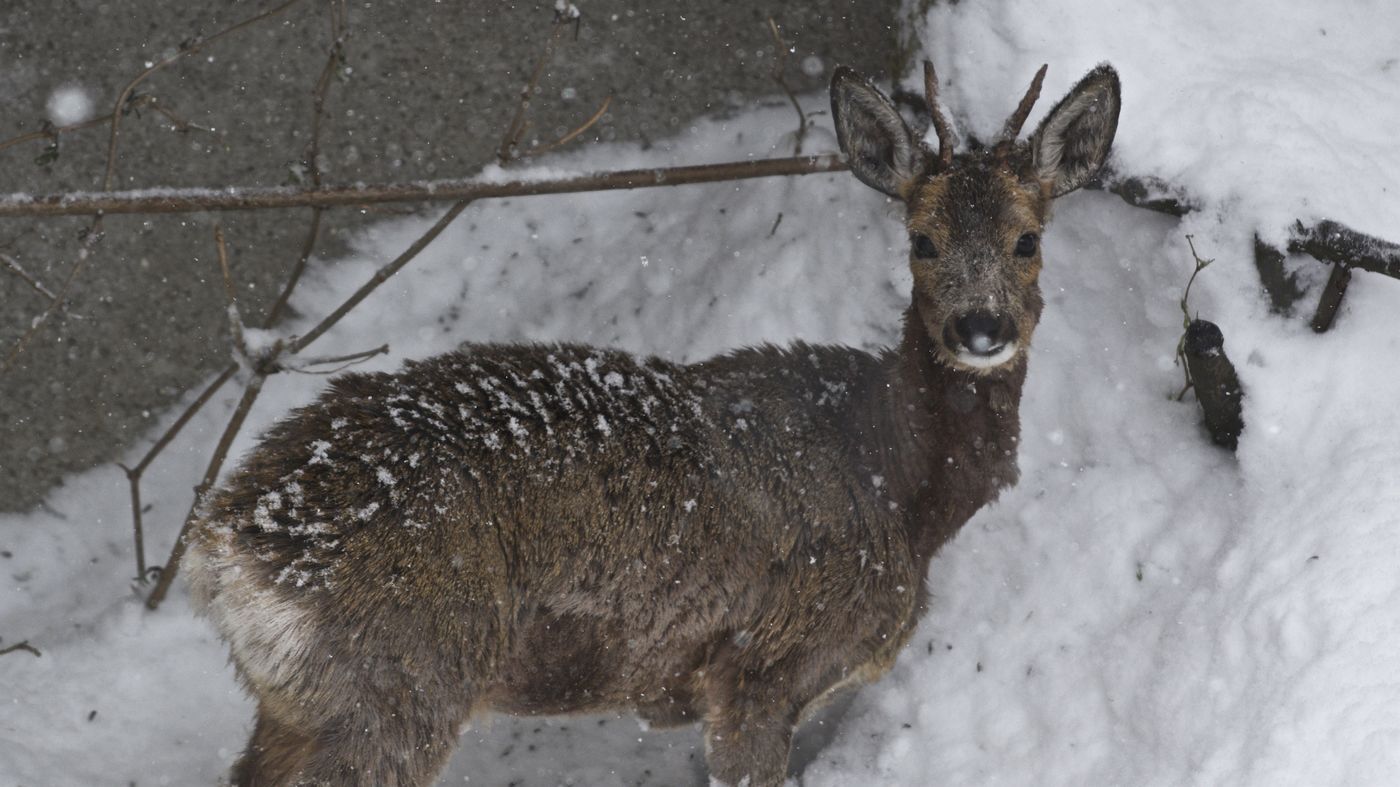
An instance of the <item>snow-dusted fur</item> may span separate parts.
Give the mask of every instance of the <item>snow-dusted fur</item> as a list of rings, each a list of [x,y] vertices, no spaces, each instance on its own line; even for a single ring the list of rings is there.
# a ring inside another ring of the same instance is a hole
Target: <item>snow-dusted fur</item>
[[[876,354],[835,346],[758,347],[687,365],[578,345],[470,345],[392,373],[338,377],[320,399],[280,422],[208,505],[190,546],[189,573],[198,603],[228,642],[240,675],[260,705],[256,730],[233,776],[236,784],[427,784],[441,768],[463,723],[481,709],[527,714],[627,707],[656,726],[704,721],[710,774],[721,783],[773,787],[785,777],[793,727],[805,711],[837,686],[874,678],[890,667],[926,604],[923,580],[931,557],[971,515],[1015,480],[1025,350],[1040,314],[1039,247],[1018,241],[1041,232],[1052,194],[1074,189],[1097,170],[1112,140],[1113,124],[1060,116],[1117,99],[1117,78],[1103,66],[1079,84],[1032,138],[1059,151],[1060,170],[1036,170],[1030,146],[958,157],[946,169],[912,136],[886,98],[850,70],[838,70],[831,89],[840,140],[861,179],[903,195],[911,235],[926,235],[941,249],[939,265],[918,252],[910,262],[915,284],[899,347]],[[987,309],[1014,351],[972,343],[1001,364],[959,362],[970,349],[961,323],[974,309]]]

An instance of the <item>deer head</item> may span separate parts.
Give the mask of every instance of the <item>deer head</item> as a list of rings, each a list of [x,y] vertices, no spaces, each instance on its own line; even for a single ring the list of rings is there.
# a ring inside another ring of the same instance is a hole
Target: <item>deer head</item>
[[[1118,74],[1106,63],[1089,72],[1050,112],[1026,142],[1016,140],[1038,94],[1045,71],[1043,66],[993,146],[955,155],[953,135],[937,104],[937,82],[931,63],[925,62],[925,92],[938,142],[936,153],[912,133],[890,100],[856,72],[843,66],[835,71],[831,88],[833,115],[840,145],[854,174],[865,184],[905,203],[914,285],[910,319],[917,319],[927,332],[936,361],[954,368],[988,375],[1010,367],[1025,351],[1043,307],[1037,279],[1041,266],[1041,235],[1053,199],[1077,189],[1096,174],[1107,157],[1115,132],[1121,102]]]

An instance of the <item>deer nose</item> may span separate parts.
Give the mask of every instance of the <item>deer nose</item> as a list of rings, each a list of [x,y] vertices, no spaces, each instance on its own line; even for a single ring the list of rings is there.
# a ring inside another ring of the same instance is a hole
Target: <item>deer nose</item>
[[[954,350],[962,350],[976,356],[993,356],[1017,338],[1017,330],[1014,323],[1004,316],[984,311],[973,311],[953,319],[945,329],[945,342]]]

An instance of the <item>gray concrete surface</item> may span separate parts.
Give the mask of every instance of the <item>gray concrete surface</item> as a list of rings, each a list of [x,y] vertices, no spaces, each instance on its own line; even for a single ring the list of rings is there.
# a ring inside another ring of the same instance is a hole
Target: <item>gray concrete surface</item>
[[[235,244],[234,276],[250,293],[242,304],[251,323],[271,304],[300,247],[309,214],[303,210],[174,217],[109,217],[97,258],[75,285],[66,311],[48,324],[0,384],[0,510],[24,510],[40,502],[62,475],[111,460],[147,432],[156,414],[229,359],[210,229],[217,218]],[[775,98],[770,72],[775,52],[765,19],[774,15],[796,52],[788,59],[789,82],[799,91],[820,89],[836,62],[885,76],[898,61],[897,0],[823,0],[763,3],[692,0],[584,0],[581,34],[560,47],[531,112],[541,137],[573,126],[611,93],[613,108],[588,139],[643,139],[666,137],[689,118]],[[322,151],[327,182],[382,181],[469,175],[490,160],[548,30],[552,3],[406,0],[352,0],[346,78],[331,91]],[[149,111],[124,119],[117,187],[284,184],[306,141],[312,84],[327,52],[329,23],[324,0],[305,0],[282,16],[220,42],[149,80],[142,89],[193,122],[219,131],[175,133],[167,120]],[[274,4],[270,2],[191,3],[176,0],[6,0],[0,11],[0,139],[37,129],[54,88],[71,84],[86,89],[102,112],[143,65],[196,34],[209,34]],[[43,193],[99,187],[107,132],[97,128],[63,137],[57,162],[36,165],[45,143],[31,143],[0,152],[0,191]],[[55,290],[70,267],[86,219],[0,219],[0,249]],[[0,268],[0,349],[7,350],[46,304],[23,281]],[[356,210],[330,212],[320,249],[334,255],[346,233],[365,220]],[[809,54],[821,58],[821,74],[808,74],[800,67]]]

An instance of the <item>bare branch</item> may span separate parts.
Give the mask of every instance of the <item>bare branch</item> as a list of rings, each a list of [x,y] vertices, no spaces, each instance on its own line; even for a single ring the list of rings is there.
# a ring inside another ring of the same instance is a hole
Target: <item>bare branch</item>
[[[217,479],[232,443],[261,391],[266,378],[265,374],[256,371],[249,382],[241,399],[223,433],[203,477],[195,490],[194,500],[176,539],[169,558],[160,572],[156,584],[146,602],[148,609],[156,609],[165,597],[177,573],[179,562],[187,546],[187,536],[205,501],[205,496]]]
[[[1020,134],[1023,125],[1039,96],[1045,75],[1048,69],[1048,64],[1044,64],[1037,72],[1030,86],[1013,113],[1007,120],[1003,130],[996,144],[997,155],[1003,157],[1010,152]]]
[[[945,168],[952,163],[956,142],[950,126],[942,112],[937,99],[938,91],[938,82],[932,61],[925,58],[923,65],[925,100],[931,123],[935,129],[939,145],[938,153],[940,165]]]
[[[237,363],[228,365],[183,412],[162,435],[135,466],[130,468],[120,465],[127,475],[130,487],[133,517],[134,548],[136,556],[138,581],[144,581],[147,574],[140,493],[140,483],[142,475],[147,468],[193,417],[240,368]]]
[[[379,269],[370,279],[310,331],[291,342],[287,349],[289,353],[299,353],[337,323],[351,310],[372,293],[380,285],[410,262],[446,229],[457,216],[470,204],[471,200],[463,200],[456,203],[426,232],[412,243],[406,250],[393,260]]]
[[[323,185],[319,159],[325,103],[336,69],[344,59],[345,46],[349,38],[348,13],[344,0],[330,0],[331,30],[332,43],[327,58],[313,90],[313,107],[310,137],[303,157],[303,161],[313,186],[318,188]],[[324,207],[317,206],[312,208],[310,224],[296,263],[278,298],[270,309],[264,323],[265,328],[273,326],[281,316],[298,284],[313,253],[319,237]]]
[[[72,193],[37,196],[15,195],[0,197],[0,218],[72,215],[89,215],[98,211],[108,214],[138,214],[183,213],[222,210],[259,210],[298,207],[362,206],[380,203],[450,201],[671,186],[687,184],[843,171],[849,168],[840,154],[819,155],[731,162],[713,164],[625,170],[532,180],[496,181],[461,179],[372,185],[356,184],[317,188],[261,187],[209,189],[161,189],[103,193]]]
[[[39,281],[24,270],[15,259],[5,253],[0,253],[0,260],[8,269],[27,283],[39,294],[52,301],[58,297]]]

